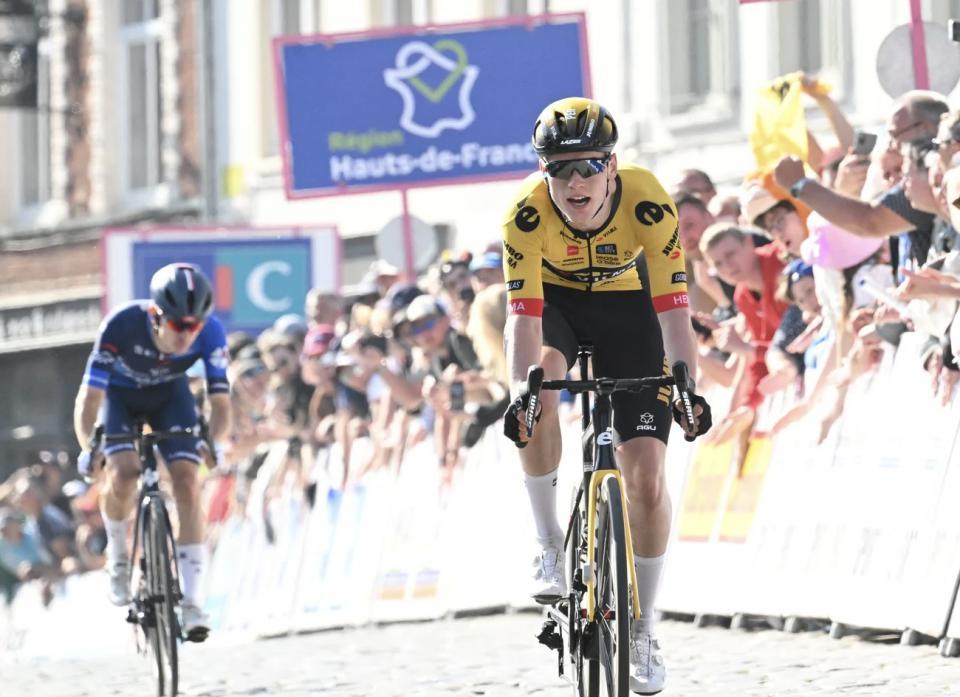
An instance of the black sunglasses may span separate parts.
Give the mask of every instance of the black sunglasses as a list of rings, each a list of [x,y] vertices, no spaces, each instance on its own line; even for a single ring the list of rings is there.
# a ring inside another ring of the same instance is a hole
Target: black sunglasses
[[[609,160],[609,156],[601,158],[591,158],[554,161],[545,163],[545,170],[548,176],[552,178],[567,180],[571,179],[574,173],[578,174],[583,178],[589,178],[604,171]]]

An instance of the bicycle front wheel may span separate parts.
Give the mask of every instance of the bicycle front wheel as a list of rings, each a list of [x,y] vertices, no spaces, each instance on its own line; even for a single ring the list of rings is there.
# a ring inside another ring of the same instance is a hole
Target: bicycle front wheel
[[[597,638],[599,646],[599,664],[603,677],[603,686],[608,697],[627,697],[629,693],[629,650],[631,606],[629,591],[630,586],[629,567],[633,550],[627,550],[625,528],[627,524],[624,513],[619,480],[613,476],[609,476],[602,482],[598,506],[595,594],[596,605]]]
[[[176,615],[176,605],[179,594],[175,588],[174,555],[173,539],[168,516],[161,500],[157,498],[151,498],[148,503],[147,517],[149,522],[144,532],[144,553],[146,557],[146,578],[153,618],[150,641],[156,663],[157,693],[158,697],[176,697],[178,690],[178,649],[179,627]]]

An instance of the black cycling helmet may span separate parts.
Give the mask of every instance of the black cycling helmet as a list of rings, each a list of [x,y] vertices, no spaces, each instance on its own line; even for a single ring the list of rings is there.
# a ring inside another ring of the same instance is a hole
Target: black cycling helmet
[[[202,322],[211,314],[213,307],[213,294],[209,281],[196,265],[185,263],[174,263],[162,267],[153,275],[150,285],[151,298],[165,318],[175,320],[182,320]]]
[[[611,153],[618,139],[618,131],[615,121],[606,109],[593,100],[582,97],[570,97],[553,102],[542,111],[536,122],[532,138],[533,148],[540,157],[549,157],[557,154],[596,151]]]

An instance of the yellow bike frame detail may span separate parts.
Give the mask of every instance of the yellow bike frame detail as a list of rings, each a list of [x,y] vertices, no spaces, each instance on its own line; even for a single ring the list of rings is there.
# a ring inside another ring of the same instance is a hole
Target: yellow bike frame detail
[[[627,513],[628,509],[624,484],[621,474],[618,470],[603,469],[593,472],[590,481],[587,506],[587,562],[592,570],[586,582],[587,590],[587,621],[594,621],[596,613],[596,606],[594,589],[597,570],[595,556],[596,550],[597,506],[600,488],[607,477],[613,477],[617,479],[621,496],[622,509],[624,514],[624,537],[628,554],[628,563],[633,611],[633,619],[639,620],[641,615],[633,554],[632,537]]]

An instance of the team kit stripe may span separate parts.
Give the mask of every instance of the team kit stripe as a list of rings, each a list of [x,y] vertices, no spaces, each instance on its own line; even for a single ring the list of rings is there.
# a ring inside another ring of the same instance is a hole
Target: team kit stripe
[[[655,311],[659,313],[678,308],[689,306],[688,295],[686,291],[681,291],[657,296],[652,298]]]
[[[510,314],[534,316],[538,317],[542,316],[544,302],[542,298],[519,298],[508,301],[508,309]]]

